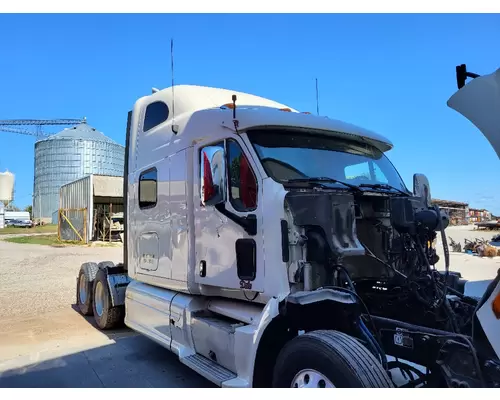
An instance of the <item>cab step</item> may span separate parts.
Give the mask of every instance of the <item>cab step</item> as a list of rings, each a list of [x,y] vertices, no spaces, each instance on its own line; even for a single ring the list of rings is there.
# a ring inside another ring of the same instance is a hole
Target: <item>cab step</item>
[[[213,361],[199,354],[195,354],[190,356],[180,359],[182,363],[189,367],[199,374],[218,386],[222,386],[223,382],[233,379],[237,377],[237,375]]]

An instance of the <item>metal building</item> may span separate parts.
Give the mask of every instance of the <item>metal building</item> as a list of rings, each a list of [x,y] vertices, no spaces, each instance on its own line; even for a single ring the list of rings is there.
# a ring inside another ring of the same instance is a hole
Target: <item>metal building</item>
[[[469,214],[469,204],[467,203],[455,201],[435,199],[432,199],[432,203],[439,206],[440,209],[448,214],[450,221],[450,225],[464,225],[468,224]]]
[[[52,222],[58,224],[58,233],[61,240],[81,241],[86,242],[97,240],[105,241],[120,240],[123,232],[123,213],[124,209],[123,188],[123,177],[111,176],[90,175],[62,186],[60,190],[60,208]]]
[[[124,166],[124,147],[118,144],[85,122],[70,128],[66,129],[45,139],[35,142],[34,190],[33,195],[33,215],[35,220],[40,219],[49,223],[59,208],[59,200],[60,188],[64,185],[91,174],[114,176],[123,176]]]

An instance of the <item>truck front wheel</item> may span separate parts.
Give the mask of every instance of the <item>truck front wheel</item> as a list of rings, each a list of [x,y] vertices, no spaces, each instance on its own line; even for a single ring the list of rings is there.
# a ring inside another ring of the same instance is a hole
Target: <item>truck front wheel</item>
[[[310,388],[386,388],[393,387],[393,383],[377,359],[362,345],[355,339],[343,333],[336,331],[320,330],[303,334],[293,339],[284,346],[279,355],[276,362],[273,375],[273,387]]]
[[[123,306],[113,307],[112,304],[108,285],[106,272],[104,269],[100,269],[97,273],[93,287],[93,310],[94,318],[99,328],[103,330],[115,328],[121,321],[124,313]]]

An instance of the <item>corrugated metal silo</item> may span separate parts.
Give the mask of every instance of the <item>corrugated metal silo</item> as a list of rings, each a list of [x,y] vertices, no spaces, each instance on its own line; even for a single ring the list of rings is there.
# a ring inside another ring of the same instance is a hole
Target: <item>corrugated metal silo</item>
[[[61,186],[81,178],[90,174],[116,176],[123,176],[125,151],[124,147],[118,144],[85,122],[74,127],[66,129],[45,139],[35,142],[34,194],[33,214],[35,219],[41,218],[51,220],[53,213],[59,209],[59,195]]]

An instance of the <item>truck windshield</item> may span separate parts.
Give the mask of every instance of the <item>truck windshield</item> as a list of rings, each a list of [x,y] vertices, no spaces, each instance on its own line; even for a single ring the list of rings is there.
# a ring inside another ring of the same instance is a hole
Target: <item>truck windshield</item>
[[[321,177],[334,179],[358,186],[384,185],[400,191],[409,192],[399,174],[387,157],[378,149],[368,144],[331,136],[280,130],[258,130],[247,132],[248,137],[258,155],[267,174],[275,180],[282,183],[293,179]]]

